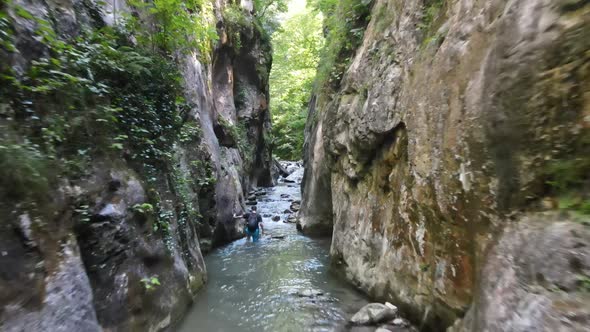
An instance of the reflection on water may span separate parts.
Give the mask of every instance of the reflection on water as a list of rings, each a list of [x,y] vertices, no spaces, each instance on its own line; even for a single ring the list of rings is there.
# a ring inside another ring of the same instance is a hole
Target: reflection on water
[[[366,300],[349,286],[328,272],[329,252],[329,240],[317,240],[304,237],[296,232],[295,225],[272,221],[269,216],[263,221],[267,234],[257,243],[247,242],[243,239],[212,252],[206,258],[209,281],[204,290],[198,295],[192,308],[178,330],[182,332],[197,331],[332,331],[344,325],[348,317],[365,304]],[[260,214],[280,215],[284,221],[287,216],[281,213],[290,207],[290,200],[299,199],[299,189],[297,184],[281,184],[276,187],[268,190],[268,195],[260,197],[258,206]],[[272,239],[269,235],[284,235],[284,239]],[[301,173],[298,171],[290,177],[296,177]]]

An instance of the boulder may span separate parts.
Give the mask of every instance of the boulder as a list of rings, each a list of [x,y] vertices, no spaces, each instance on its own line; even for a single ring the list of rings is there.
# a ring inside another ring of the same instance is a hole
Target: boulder
[[[276,215],[272,217],[271,220],[275,222],[278,222],[280,220],[280,216]]]
[[[384,322],[389,320],[394,319],[398,311],[396,307],[392,305],[388,305],[379,303],[369,303],[359,310],[350,320],[351,323],[357,325],[373,325]]]
[[[290,206],[290,210],[294,212],[298,212],[300,209],[300,204],[295,202],[293,202]]]

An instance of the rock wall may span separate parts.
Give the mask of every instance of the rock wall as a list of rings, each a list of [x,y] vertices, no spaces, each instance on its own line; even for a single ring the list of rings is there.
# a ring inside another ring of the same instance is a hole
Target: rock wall
[[[55,144],[54,161],[44,155],[50,153],[31,142],[43,142],[48,131],[38,132],[33,122],[39,117],[50,122],[61,110],[51,99],[26,101],[35,111],[24,115],[4,80],[0,95],[0,147],[3,166],[14,165],[27,175],[22,179],[5,175],[22,173],[4,170],[0,186],[0,328],[4,331],[156,331],[168,329],[181,318],[196,291],[207,281],[202,252],[242,236],[240,227],[231,216],[244,210],[244,194],[253,186],[270,186],[272,162],[267,134],[270,130],[268,103],[268,74],[272,60],[269,41],[255,25],[249,11],[243,12],[247,24],[240,26],[241,46],[238,51],[228,36],[223,12],[230,2],[216,1],[212,10],[219,38],[208,55],[179,51],[169,60],[181,74],[183,95],[190,107],[181,113],[183,126],[162,161],[148,167],[131,158],[143,152],[123,141],[116,141],[106,153],[78,150],[85,166],[74,175],[49,168],[37,173],[44,164],[73,162],[65,157],[65,143]],[[55,31],[55,42],[72,42],[83,33],[111,25],[126,14],[142,17],[122,1],[16,1],[2,4],[0,57],[2,73],[15,73],[15,83],[39,61],[48,57],[49,51],[40,34]],[[89,121],[84,138],[92,146],[104,144],[100,130],[93,132],[92,127],[102,128],[101,123]],[[78,105],[90,119],[100,105]],[[152,83],[137,81],[130,84],[140,86]],[[36,111],[42,108],[48,112],[37,115]],[[149,90],[144,98],[151,99]]]
[[[554,163],[588,159],[590,73],[588,66],[590,7],[586,1],[475,1],[471,0],[425,1],[375,0],[370,18],[364,37],[336,91],[319,90],[306,132],[305,173],[300,228],[307,234],[321,234],[332,228],[332,256],[355,284],[374,297],[393,301],[423,326],[441,330],[463,316],[471,305],[469,331],[510,329],[500,313],[497,304],[511,311],[512,318],[530,315],[539,321],[519,326],[518,331],[544,326],[564,328],[564,311],[556,311],[557,297],[543,297],[533,310],[525,298],[517,305],[490,293],[508,288],[514,294],[536,297],[532,286],[549,279],[535,258],[517,244],[525,239],[543,255],[551,255],[554,248],[547,247],[546,237],[567,243],[579,235],[584,248],[589,240],[587,232],[562,233],[562,229],[578,227],[566,216],[560,224],[544,219],[543,229],[534,235],[526,229],[533,219],[528,212],[546,208],[539,201],[548,194],[547,169]],[[538,276],[515,276],[506,287],[499,272],[489,275],[499,264],[509,274],[527,267],[540,272]],[[589,304],[578,288],[566,287],[569,303],[575,311]],[[588,264],[583,259],[565,272],[587,279]],[[497,254],[486,255],[498,240]],[[513,257],[502,263],[497,262],[499,256]],[[552,282],[540,283],[546,292]],[[573,256],[579,249],[563,249]]]

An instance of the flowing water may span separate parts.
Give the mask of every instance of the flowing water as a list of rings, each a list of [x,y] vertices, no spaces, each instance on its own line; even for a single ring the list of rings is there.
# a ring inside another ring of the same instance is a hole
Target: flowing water
[[[213,251],[206,258],[208,281],[203,291],[199,293],[192,308],[179,328],[179,332],[200,331],[339,331],[345,326],[347,319],[368,301],[350,286],[329,271],[329,240],[310,239],[297,233],[295,224],[282,222],[289,216],[285,213],[293,202],[300,200],[299,187],[302,171],[299,167],[288,177],[296,183],[282,183],[258,195],[258,212],[263,215],[266,234],[256,244],[243,239]],[[281,216],[281,222],[270,221],[272,216]]]

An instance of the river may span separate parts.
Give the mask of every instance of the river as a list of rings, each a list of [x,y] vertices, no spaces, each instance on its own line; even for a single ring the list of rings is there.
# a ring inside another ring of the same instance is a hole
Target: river
[[[296,170],[286,179],[294,183],[282,182],[272,188],[259,190],[257,200],[258,211],[263,217],[266,233],[257,244],[242,239],[212,251],[205,259],[208,273],[208,282],[196,298],[194,304],[179,328],[179,332],[205,331],[212,332],[247,331],[336,331],[344,329],[348,318],[368,302],[366,298],[341,279],[329,271],[329,239],[312,239],[298,234],[294,224],[282,222],[289,218],[287,213],[293,201],[299,201],[302,169],[296,166]],[[274,216],[280,216],[282,220],[275,222],[270,219]]]

